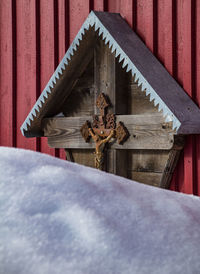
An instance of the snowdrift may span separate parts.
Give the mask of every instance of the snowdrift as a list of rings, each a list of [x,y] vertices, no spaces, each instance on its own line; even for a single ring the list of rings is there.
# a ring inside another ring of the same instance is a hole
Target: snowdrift
[[[148,186],[119,177],[31,151],[0,147],[0,274],[36,274],[89,273],[93,274],[118,273],[151,273],[155,274],[168,273],[200,273],[200,198]]]

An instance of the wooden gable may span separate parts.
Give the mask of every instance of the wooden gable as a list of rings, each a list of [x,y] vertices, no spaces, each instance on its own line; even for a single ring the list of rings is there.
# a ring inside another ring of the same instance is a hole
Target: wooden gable
[[[79,130],[86,121],[92,121],[94,115],[99,115],[96,101],[100,93],[104,93],[109,98],[111,105],[108,109],[108,113],[115,113],[117,124],[120,120],[125,125],[129,133],[129,137],[123,145],[118,144],[114,138],[107,144],[105,149],[104,170],[122,176],[144,183],[168,188],[172,174],[184,144],[183,134],[200,133],[200,112],[198,108],[156,59],[119,15],[102,12],[91,12],[44,91],[22,126],[21,131],[26,137],[47,136],[50,147],[59,148],[65,148],[68,160],[94,167],[94,153],[95,143],[91,140],[86,143]]]

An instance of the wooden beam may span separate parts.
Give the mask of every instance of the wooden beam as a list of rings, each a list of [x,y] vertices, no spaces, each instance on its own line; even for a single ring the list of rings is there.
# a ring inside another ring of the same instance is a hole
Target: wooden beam
[[[115,92],[116,94],[115,87],[115,64],[116,60],[115,56],[111,52],[108,46],[109,45],[105,45],[104,41],[100,40],[96,43],[96,45],[94,53],[94,85],[95,89],[94,104],[94,110],[95,114],[98,114],[98,110],[96,107],[96,100],[99,94],[103,92],[104,93],[109,97],[111,104],[112,102],[112,106],[113,107],[108,110],[115,114],[116,103]]]
[[[162,115],[154,114],[149,115],[116,115],[116,122],[122,121],[127,128],[129,132],[130,136],[126,142],[122,145],[120,145],[114,140],[110,148],[115,149],[171,149],[173,145],[174,141],[174,133],[171,128],[171,123],[164,123]],[[95,146],[92,140],[88,143],[86,143],[81,135],[80,130],[81,126],[85,123],[86,120],[92,121],[92,117],[57,117],[53,118],[44,118],[43,123],[44,136],[48,137],[48,142],[49,146],[56,148],[81,148],[90,149],[95,147]]]
[[[168,157],[163,173],[162,178],[160,182],[159,187],[166,188],[168,189],[170,185],[173,174],[174,171],[179,159],[180,155],[185,143],[185,137],[183,136],[175,136],[174,140],[174,144],[172,149],[170,151]]]
[[[108,109],[108,112],[116,113],[116,60],[115,56],[111,52],[108,46],[104,42],[103,40],[99,40],[96,44],[94,52],[94,85],[95,89],[94,98],[94,113],[99,115],[99,111],[96,106],[96,101],[99,94],[103,92],[109,97],[112,107]],[[114,149],[110,149],[105,153],[105,157],[104,170],[110,173],[116,174],[116,170],[117,170],[116,166],[117,156],[118,152]]]

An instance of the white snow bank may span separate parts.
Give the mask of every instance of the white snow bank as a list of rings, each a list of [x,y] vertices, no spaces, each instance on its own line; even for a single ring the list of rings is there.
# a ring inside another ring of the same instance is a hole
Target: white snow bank
[[[51,274],[82,273],[86,274],[127,273],[151,273],[155,274],[170,273],[174,274],[179,273],[200,273],[200,198],[151,187],[65,161],[35,152],[1,147],[0,152],[0,274]]]

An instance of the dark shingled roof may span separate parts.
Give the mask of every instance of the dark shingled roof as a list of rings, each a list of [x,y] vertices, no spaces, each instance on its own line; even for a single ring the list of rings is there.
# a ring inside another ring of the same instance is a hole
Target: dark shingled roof
[[[122,67],[126,67],[126,72],[130,71],[141,87],[142,91],[146,92],[146,95],[150,94],[150,101],[154,100],[154,106],[158,105],[158,110],[163,111],[163,115],[167,121],[173,121],[173,128],[179,134],[195,134],[200,133],[200,110],[198,107],[150,51],[119,14],[114,13],[100,12],[92,11],[87,18],[81,28],[56,70],[52,76],[44,90],[26,119],[21,128],[22,133],[27,137],[42,136],[41,125],[42,118],[47,117],[54,116],[59,113],[59,108],[54,106],[54,101],[65,90],[60,90],[61,83],[67,77],[69,64],[73,61],[81,46],[88,31],[92,27],[92,31],[102,35],[106,45],[108,43],[111,50],[122,64]]]

